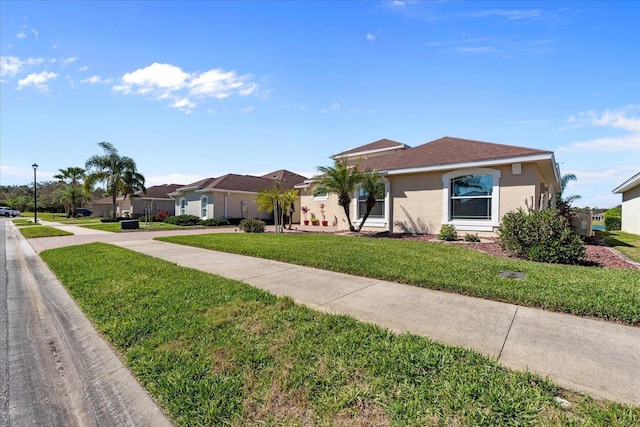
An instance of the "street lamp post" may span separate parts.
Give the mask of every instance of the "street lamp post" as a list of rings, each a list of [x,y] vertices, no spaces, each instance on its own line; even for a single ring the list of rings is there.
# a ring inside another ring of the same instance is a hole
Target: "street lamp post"
[[[32,166],[34,171],[34,223],[37,224],[37,186],[36,175],[36,171],[38,167],[38,164],[34,163]]]

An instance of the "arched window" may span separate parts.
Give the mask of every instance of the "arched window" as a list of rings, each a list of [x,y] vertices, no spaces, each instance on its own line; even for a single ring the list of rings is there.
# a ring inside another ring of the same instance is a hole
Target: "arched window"
[[[207,219],[208,207],[208,197],[206,196],[202,196],[201,199],[201,218],[203,219]]]

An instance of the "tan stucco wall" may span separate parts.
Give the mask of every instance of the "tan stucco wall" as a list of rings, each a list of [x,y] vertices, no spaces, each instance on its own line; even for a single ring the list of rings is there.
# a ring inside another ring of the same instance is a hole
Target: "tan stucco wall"
[[[640,185],[623,193],[622,212],[622,220],[621,229],[626,232],[634,234],[640,235]]]
[[[399,175],[388,175],[390,196],[391,201],[386,229],[395,232],[404,232],[404,228],[397,224],[401,223],[417,232],[437,234],[442,226],[444,209],[443,186],[443,175],[453,171],[453,169],[434,172]],[[515,173],[511,164],[489,168],[500,171],[499,183],[500,187],[499,214],[500,218],[510,211],[520,208],[527,209],[526,203],[535,208],[546,207],[550,199],[555,202],[555,195],[549,195],[546,190],[549,186],[535,163],[520,164],[520,173]],[[308,189],[302,192],[302,205],[306,206],[320,218],[319,203],[325,203],[325,213],[330,223],[336,218],[339,229],[349,229],[342,209],[337,203],[337,197],[333,194],[326,200],[314,200]],[[356,200],[354,196],[351,207],[352,222],[356,211],[354,204]],[[478,232],[479,235],[495,235],[495,226],[492,231]],[[378,227],[366,227],[362,230],[383,231]]]

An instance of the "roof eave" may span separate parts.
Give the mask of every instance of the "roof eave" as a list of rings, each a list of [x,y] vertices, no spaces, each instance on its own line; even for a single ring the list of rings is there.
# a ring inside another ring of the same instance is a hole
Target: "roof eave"
[[[621,194],[631,189],[640,184],[640,171],[639,173],[633,176],[619,186],[612,190],[612,193],[617,194]]]
[[[455,163],[444,164],[429,166],[411,168],[393,169],[387,169],[383,171],[388,175],[395,175],[419,173],[455,169],[459,169],[475,167],[481,167],[495,165],[502,165],[516,163],[535,162],[549,160],[554,164],[554,173],[555,177],[559,182],[559,172],[552,152],[540,154],[496,159],[490,159],[479,161]]]

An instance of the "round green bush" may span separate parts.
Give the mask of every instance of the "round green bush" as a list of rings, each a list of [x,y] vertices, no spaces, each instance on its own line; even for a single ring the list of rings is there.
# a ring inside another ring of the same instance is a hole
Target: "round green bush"
[[[256,219],[249,218],[241,220],[239,227],[242,231],[249,233],[262,233],[265,231],[266,223],[263,221]]]
[[[502,218],[502,222],[498,232],[500,246],[517,257],[534,261],[551,263],[572,264],[578,264],[584,261],[586,254],[582,238],[572,230],[567,219],[552,208],[526,212],[521,208],[515,211],[509,212]]]
[[[164,220],[165,223],[181,226],[194,226],[202,224],[202,220],[195,215],[191,215],[185,214],[187,215],[171,216]]]
[[[442,225],[438,238],[441,240],[448,241],[453,241],[457,240],[458,237],[457,232],[454,225],[452,224],[444,224],[446,225]]]

